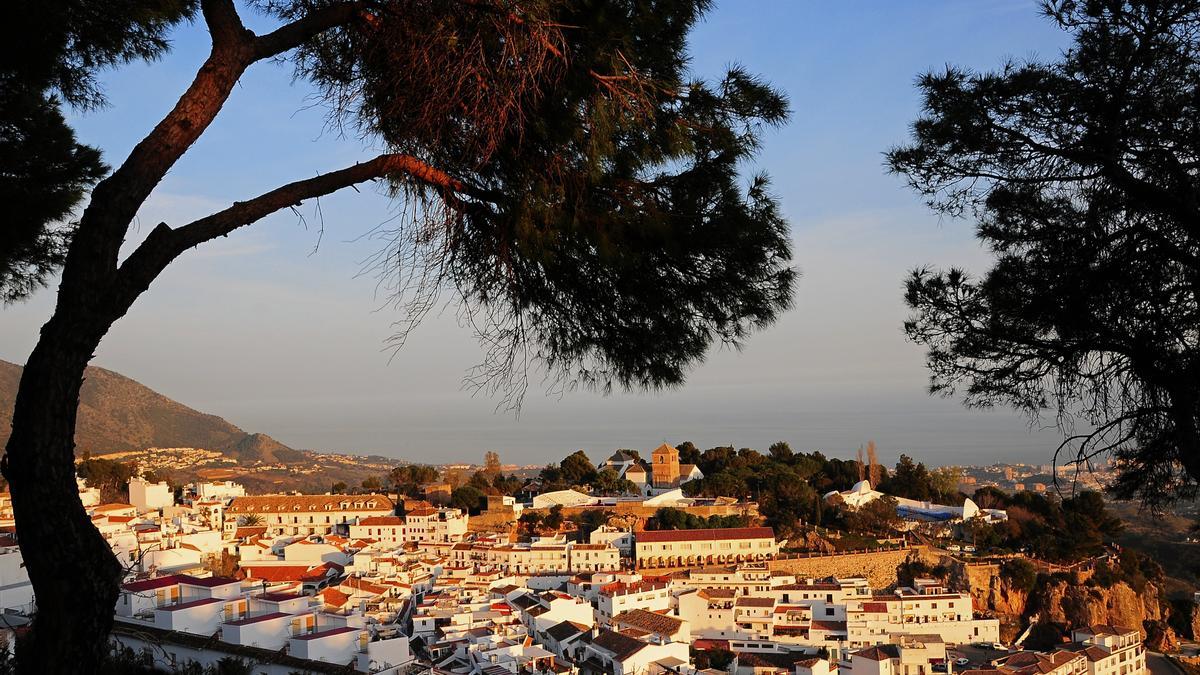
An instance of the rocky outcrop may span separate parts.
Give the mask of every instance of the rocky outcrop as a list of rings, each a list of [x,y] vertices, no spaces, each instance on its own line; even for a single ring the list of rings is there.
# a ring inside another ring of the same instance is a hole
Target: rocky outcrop
[[[1179,651],[1180,646],[1178,637],[1170,626],[1160,621],[1147,622],[1145,645],[1150,651],[1165,653],[1174,653]]]
[[[1098,624],[1110,624],[1136,628],[1146,637],[1148,622],[1165,624],[1166,611],[1161,589],[1153,583],[1146,583],[1140,594],[1123,581],[1106,588],[1085,583],[1086,577],[1079,575],[1070,578],[1039,576],[1036,586],[1028,592],[1001,573],[1001,566],[993,564],[968,564],[947,558],[941,563],[949,569],[947,581],[951,589],[971,593],[976,610],[998,617],[1004,625],[1026,625],[1035,614],[1039,623],[1054,623],[1069,628]],[[1168,642],[1176,639],[1172,632],[1161,637]]]
[[[804,550],[823,553],[833,553],[837,550],[833,543],[821,536],[814,530],[808,530],[797,545]]]
[[[950,560],[946,563],[949,570],[947,582],[952,590],[971,593],[975,609],[997,615],[1018,618],[1024,615],[1028,604],[1028,594],[1025,590],[1015,587],[1011,581],[1000,574],[1000,566],[991,564],[979,565],[969,565]]]
[[[1146,637],[1145,622],[1161,622],[1165,619],[1160,589],[1152,583],[1147,583],[1140,594],[1124,582],[1119,582],[1108,588],[1071,583],[1064,580],[1047,580],[1035,592],[1033,602],[1027,609],[1038,612],[1041,621],[1063,624],[1069,627],[1076,627],[1094,624],[1108,624],[1136,628]]]

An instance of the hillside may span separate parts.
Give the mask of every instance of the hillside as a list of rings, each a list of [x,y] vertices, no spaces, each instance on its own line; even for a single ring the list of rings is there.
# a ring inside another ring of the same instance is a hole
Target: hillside
[[[195,447],[219,451],[244,464],[260,461],[269,463],[301,461],[304,455],[262,434],[250,434],[218,416],[203,413],[183,405],[115,372],[96,367],[88,367],[81,393],[76,435],[76,453],[100,454],[143,449],[149,447]],[[13,406],[22,367],[0,359],[0,448],[8,441]]]

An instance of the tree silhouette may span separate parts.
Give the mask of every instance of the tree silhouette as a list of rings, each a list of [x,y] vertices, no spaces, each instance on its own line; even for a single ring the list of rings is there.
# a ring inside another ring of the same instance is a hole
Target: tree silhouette
[[[959,270],[916,269],[908,279],[906,300],[914,312],[904,328],[911,339],[926,346],[932,393],[961,395],[968,406],[1010,405],[1035,417],[1050,415],[1065,434],[1055,457],[1085,467],[1099,454],[1112,452],[1119,461],[1116,493],[1154,505],[1195,495],[1200,473],[1200,193],[1200,97],[1196,96],[1200,61],[1200,3],[1196,0],[1138,1],[1058,0],[1042,3],[1045,14],[1073,37],[1073,44],[1056,62],[1008,62],[996,73],[973,73],[956,67],[920,77],[925,110],[913,126],[912,144],[889,151],[887,160],[939,213],[975,219],[979,236],[997,257],[993,267],[980,279]]]
[[[360,183],[379,181],[405,205],[390,246],[379,253],[379,272],[399,281],[396,298],[413,326],[445,291],[455,294],[485,345],[485,358],[471,381],[513,405],[521,400],[530,368],[542,368],[553,387],[659,388],[677,385],[714,342],[738,343],[789,305],[793,280],[787,227],[762,175],[743,183],[740,169],[758,148],[761,125],[782,123],[788,111],[784,96],[738,67],[711,84],[687,76],[686,36],[708,3],[701,0],[663,0],[649,12],[639,1],[461,0],[451,2],[299,0],[251,4],[276,19],[279,27],[259,35],[246,28],[232,0],[202,0],[198,5],[213,42],[211,52],[174,107],[91,192],[77,224],[62,233],[65,255],[50,252],[27,279],[63,260],[56,306],[23,370],[4,461],[23,553],[39,608],[20,666],[55,672],[94,670],[106,649],[121,568],[79,504],[73,476],[73,438],[82,373],[101,340],[167,266],[189,250],[278,211]],[[189,223],[158,223],[124,259],[119,256],[135,215],[158,183],[206,130],[252,63],[286,57],[326,95],[334,123],[360,130],[370,146],[386,149],[374,158],[277,187]],[[77,2],[44,3],[47,21],[75,35],[87,17],[148,17],[145,41],[104,60],[61,51],[48,58],[51,85],[90,76],[89,68],[162,52],[165,28],[194,12],[195,4],[181,0],[156,13],[136,4]],[[97,172],[87,162],[64,181],[61,213]]]

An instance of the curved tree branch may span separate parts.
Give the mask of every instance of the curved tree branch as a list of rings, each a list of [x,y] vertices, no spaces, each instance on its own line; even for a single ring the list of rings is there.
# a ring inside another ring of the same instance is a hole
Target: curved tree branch
[[[326,195],[359,183],[399,174],[437,191],[451,204],[461,203],[457,195],[480,199],[485,195],[452,176],[410,155],[398,154],[383,154],[371,160],[342,169],[284,185],[244,202],[237,202],[225,209],[177,228],[160,223],[119,268],[116,292],[118,305],[124,311],[174,259],[188,249],[229,233],[284,208],[295,205],[305,200]]]

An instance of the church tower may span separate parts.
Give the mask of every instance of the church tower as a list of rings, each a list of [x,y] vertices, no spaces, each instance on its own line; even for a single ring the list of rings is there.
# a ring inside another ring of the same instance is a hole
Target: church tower
[[[652,451],[652,472],[653,486],[657,488],[668,488],[677,486],[680,478],[679,454],[676,448],[665,443]]]

